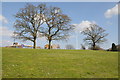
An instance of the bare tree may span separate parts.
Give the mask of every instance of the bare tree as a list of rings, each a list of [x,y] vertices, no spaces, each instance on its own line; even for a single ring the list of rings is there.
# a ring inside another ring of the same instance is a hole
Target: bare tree
[[[96,45],[97,44],[105,42],[106,41],[105,37],[109,34],[106,34],[104,29],[103,28],[98,26],[99,25],[94,24],[90,24],[90,27],[88,28],[85,29],[87,30],[82,31],[82,34],[86,35],[88,37],[84,38],[84,42],[85,41],[92,46],[93,50],[95,49]]]
[[[71,25],[70,24],[71,19],[66,15],[61,13],[63,12],[59,9],[61,8],[55,7],[52,7],[48,8],[48,9],[45,15],[45,16],[44,20],[45,18],[46,27],[42,27],[42,29],[41,34],[42,32],[47,39],[49,43],[49,48],[47,49],[50,49],[51,44],[52,40],[59,40],[68,38],[69,34],[68,31],[72,30],[73,26]]]
[[[16,20],[16,21],[14,25],[15,29],[16,29],[15,34],[17,34],[17,38],[16,36],[17,39],[23,39],[21,40],[26,41],[28,40],[33,42],[33,47],[35,50],[36,46],[36,40],[38,36],[38,35],[40,32],[40,27],[44,22],[44,15],[46,10],[46,6],[45,4],[41,4],[37,6],[37,7],[31,4],[28,4],[24,7],[26,8],[21,8],[18,13],[17,12],[15,16]]]
[[[66,44],[66,49],[75,49],[73,45],[69,44],[67,46]]]

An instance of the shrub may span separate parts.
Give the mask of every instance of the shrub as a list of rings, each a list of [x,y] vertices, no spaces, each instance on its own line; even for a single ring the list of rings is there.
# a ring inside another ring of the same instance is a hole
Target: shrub
[[[95,48],[91,47],[88,48],[91,50],[102,50],[104,49],[100,48],[100,46],[95,46]]]
[[[117,47],[116,47],[115,43],[112,43],[112,46],[111,51],[117,51]]]
[[[84,45],[81,44],[81,49],[84,50],[86,49]]]

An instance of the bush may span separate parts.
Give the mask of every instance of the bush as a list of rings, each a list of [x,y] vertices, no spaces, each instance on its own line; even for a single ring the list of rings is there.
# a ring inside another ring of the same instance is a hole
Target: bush
[[[117,47],[113,42],[112,45],[111,51],[117,51]]]
[[[66,44],[66,49],[75,49],[73,45],[69,44],[67,46]]]
[[[91,50],[102,50],[104,49],[100,48],[100,46],[96,46],[95,48],[91,47],[88,48]]]
[[[86,49],[84,45],[81,44],[81,49],[84,50]]]

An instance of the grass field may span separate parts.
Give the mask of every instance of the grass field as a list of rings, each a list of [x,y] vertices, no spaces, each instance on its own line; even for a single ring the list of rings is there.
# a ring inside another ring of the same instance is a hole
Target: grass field
[[[2,55],[3,61],[2,60],[3,73],[2,77],[5,78],[117,78],[118,76],[118,53],[116,52],[99,51],[85,50],[53,50],[35,49],[37,50],[29,49],[23,49],[7,48],[3,48],[2,51],[3,51]]]

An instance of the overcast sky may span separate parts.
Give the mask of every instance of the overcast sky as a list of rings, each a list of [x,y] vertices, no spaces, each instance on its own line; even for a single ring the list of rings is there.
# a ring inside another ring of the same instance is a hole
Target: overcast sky
[[[104,43],[100,45],[101,47],[106,49],[111,47],[111,44],[114,43],[118,44],[118,4],[115,2],[71,2],[52,2],[50,2],[45,3],[49,6],[55,6],[61,8],[64,14],[66,14],[72,19],[71,24],[74,24],[76,27],[76,29],[72,31],[74,32],[71,36],[67,41],[53,41],[52,44],[58,44],[62,47],[60,48],[65,48],[65,45],[69,44],[73,45],[76,49],[79,49],[81,44],[84,44],[83,39],[85,36],[84,37],[81,33],[80,35],[80,31],[84,30],[84,28],[89,27],[90,22],[91,23],[95,23],[99,25],[101,27],[107,31],[105,32],[110,34],[106,37],[107,39],[108,40]],[[15,23],[15,19],[13,15],[14,15],[18,12],[20,8],[24,8],[24,7],[26,3],[24,2],[3,2],[2,5],[2,14],[0,14],[0,23],[2,20],[3,24],[4,25],[0,26],[0,32],[1,30],[4,31],[0,35],[1,36],[3,40],[2,43],[0,40],[0,45],[1,43],[5,46],[10,45],[12,45],[13,41],[13,38],[11,38],[12,32],[14,31],[13,26],[14,21]],[[43,38],[39,38],[37,41],[37,46],[45,47],[43,46],[48,43],[45,39],[44,36]],[[15,41],[18,42],[20,44],[32,45],[32,42],[28,41],[26,42],[22,42],[18,40]],[[37,5],[41,3],[40,2],[36,2],[36,3],[31,2],[31,4]],[[88,46],[86,45],[85,45],[86,47]]]

